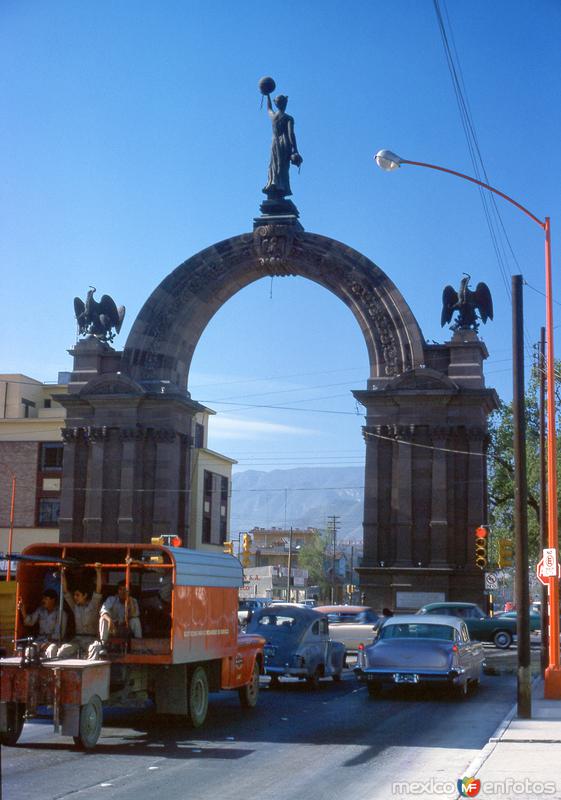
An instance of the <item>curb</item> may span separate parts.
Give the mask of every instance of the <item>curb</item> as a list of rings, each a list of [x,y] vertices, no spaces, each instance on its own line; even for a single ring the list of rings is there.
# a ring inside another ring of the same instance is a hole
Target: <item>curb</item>
[[[477,775],[478,772],[494,751],[516,714],[517,704],[516,702],[507,713],[478,755],[472,760],[464,771],[465,775],[472,777]],[[532,692],[537,683],[541,680],[541,675],[533,678],[531,685]],[[458,793],[457,800],[461,800],[462,796]]]

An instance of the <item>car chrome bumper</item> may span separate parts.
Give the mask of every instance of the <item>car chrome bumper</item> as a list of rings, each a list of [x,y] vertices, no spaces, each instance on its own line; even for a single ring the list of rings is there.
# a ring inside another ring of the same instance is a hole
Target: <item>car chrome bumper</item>
[[[398,669],[374,668],[363,668],[358,666],[353,669],[356,678],[360,681],[377,681],[381,683],[402,684],[410,683],[414,684],[423,683],[438,683],[455,684],[461,679],[465,672],[463,668],[441,670],[437,669],[423,669],[417,670],[409,668]],[[401,676],[405,679],[401,680],[397,676]]]
[[[281,667],[265,665],[264,670],[265,675],[287,676],[298,677],[306,677],[310,674],[308,669],[304,667]]]

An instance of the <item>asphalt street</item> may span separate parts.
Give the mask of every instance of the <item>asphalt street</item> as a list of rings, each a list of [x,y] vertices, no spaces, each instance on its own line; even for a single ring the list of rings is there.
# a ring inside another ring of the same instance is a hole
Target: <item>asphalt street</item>
[[[437,695],[399,688],[373,700],[349,672],[339,685],[326,679],[315,692],[302,683],[286,682],[277,689],[269,688],[264,678],[257,709],[244,712],[235,693],[212,694],[206,726],[198,732],[172,719],[154,718],[144,713],[108,715],[96,750],[88,754],[75,749],[71,739],[55,736],[50,720],[27,722],[19,744],[13,748],[2,748],[2,800],[43,800],[117,798],[124,800],[187,800],[238,800],[249,798],[264,800],[328,800],[345,797],[354,800],[370,800],[408,795],[392,793],[393,782],[435,779],[456,782],[515,701],[515,677],[507,675],[484,677],[480,689],[462,702],[442,693]]]

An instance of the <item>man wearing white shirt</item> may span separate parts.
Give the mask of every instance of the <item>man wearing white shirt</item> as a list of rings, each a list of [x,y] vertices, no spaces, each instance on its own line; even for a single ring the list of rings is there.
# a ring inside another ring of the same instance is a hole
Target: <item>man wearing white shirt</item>
[[[120,633],[119,629],[127,627],[134,638],[142,638],[138,601],[131,596],[124,580],[118,584],[117,594],[107,598],[101,607],[99,623],[99,634],[101,642],[105,645],[111,633]]]

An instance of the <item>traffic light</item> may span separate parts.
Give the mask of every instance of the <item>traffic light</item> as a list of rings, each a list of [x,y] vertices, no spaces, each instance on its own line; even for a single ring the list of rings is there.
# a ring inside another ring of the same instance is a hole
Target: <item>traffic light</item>
[[[475,562],[476,566],[483,570],[487,567],[487,540],[488,532],[487,528],[483,526],[479,526],[475,532]]]
[[[157,537],[151,537],[151,544],[158,544],[170,547],[182,547],[182,541],[180,537],[174,534],[164,534]]]
[[[511,541],[504,539],[500,539],[498,543],[498,564],[499,568],[510,567],[513,563],[513,545]]]
[[[250,556],[251,542],[252,542],[251,537],[248,533],[244,533],[242,540],[242,564],[245,568],[249,567],[250,560]]]
[[[231,541],[226,541],[223,543],[224,549],[224,553],[226,554],[233,555],[233,542]]]

